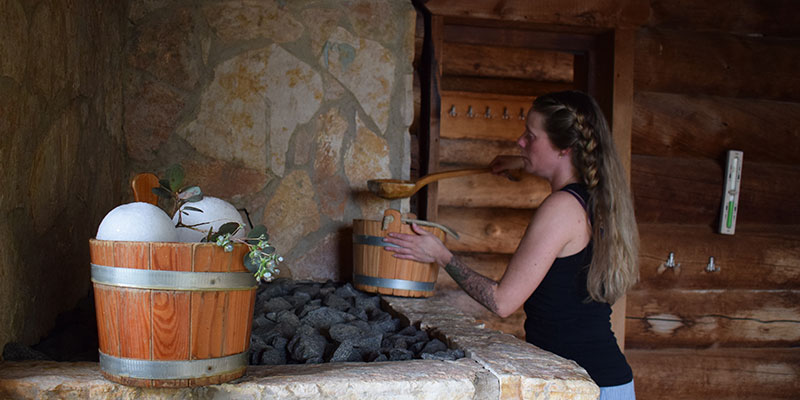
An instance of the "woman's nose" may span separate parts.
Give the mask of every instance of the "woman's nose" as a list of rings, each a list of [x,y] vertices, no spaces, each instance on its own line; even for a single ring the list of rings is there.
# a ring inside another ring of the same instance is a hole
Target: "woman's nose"
[[[516,143],[522,148],[525,148],[526,143],[525,140],[525,135],[524,133],[517,139]]]

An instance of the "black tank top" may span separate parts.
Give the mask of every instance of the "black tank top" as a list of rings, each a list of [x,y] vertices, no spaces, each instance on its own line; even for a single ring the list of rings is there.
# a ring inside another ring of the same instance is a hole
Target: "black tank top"
[[[576,362],[585,369],[598,386],[605,387],[626,384],[633,379],[632,371],[618,346],[610,324],[611,306],[607,303],[602,303],[590,300],[587,288],[587,274],[592,256],[592,241],[584,249],[573,255],[556,259],[540,284],[523,306],[526,314],[525,329],[527,341],[543,349]],[[561,189],[575,196],[588,211],[589,195],[584,184],[570,184]]]

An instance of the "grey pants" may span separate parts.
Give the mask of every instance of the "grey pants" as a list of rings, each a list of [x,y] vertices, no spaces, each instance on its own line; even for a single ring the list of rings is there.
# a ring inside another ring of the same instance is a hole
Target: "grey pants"
[[[600,387],[601,392],[598,400],[635,400],[634,383],[633,380],[630,382],[622,385],[606,387]]]

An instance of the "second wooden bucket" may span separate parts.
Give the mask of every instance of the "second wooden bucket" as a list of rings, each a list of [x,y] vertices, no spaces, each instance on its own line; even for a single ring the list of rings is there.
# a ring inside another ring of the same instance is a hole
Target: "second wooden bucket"
[[[406,297],[431,297],[434,292],[434,285],[437,279],[439,267],[434,263],[422,263],[393,257],[391,252],[385,251],[384,247],[389,245],[382,240],[389,232],[414,234],[410,225],[402,222],[402,214],[396,210],[390,209],[385,211],[383,221],[363,220],[353,220],[354,266],[353,285],[358,289],[367,292]],[[423,226],[422,228],[434,234],[441,240],[445,241],[445,232],[439,228]]]
[[[235,244],[233,252],[227,253],[219,246],[209,243],[140,242],[106,241],[90,239],[90,253],[98,331],[101,373],[109,380],[126,385],[142,387],[191,387],[223,383],[243,376],[248,363],[248,349],[257,282],[243,264],[243,259],[248,250],[244,244]]]

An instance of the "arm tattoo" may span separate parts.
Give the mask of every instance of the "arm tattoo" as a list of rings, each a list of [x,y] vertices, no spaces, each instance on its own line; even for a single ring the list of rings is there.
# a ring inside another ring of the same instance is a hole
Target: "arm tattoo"
[[[443,268],[468,295],[492,312],[497,314],[498,308],[495,299],[495,290],[498,285],[498,283],[474,271],[466,266],[457,256],[453,255],[452,260]]]

